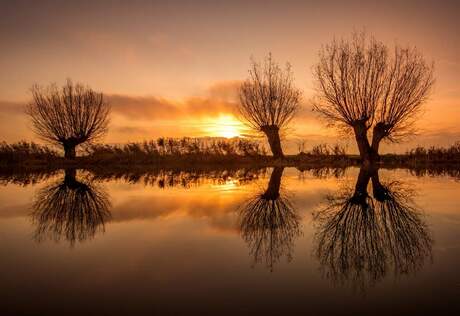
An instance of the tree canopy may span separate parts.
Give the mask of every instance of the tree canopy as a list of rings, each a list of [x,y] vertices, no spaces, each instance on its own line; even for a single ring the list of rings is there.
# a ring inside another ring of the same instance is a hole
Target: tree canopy
[[[110,108],[104,98],[103,94],[95,91],[79,83],[75,84],[69,79],[60,89],[55,83],[45,87],[37,85],[32,86],[32,100],[26,108],[26,113],[31,117],[33,129],[38,136],[47,142],[63,146],[67,156],[71,157],[75,155],[75,146],[85,142],[91,142],[101,137],[106,133],[108,124],[108,116]]]
[[[429,94],[434,83],[433,64],[428,64],[415,47],[403,47],[396,45],[392,51],[383,43],[378,41],[373,37],[368,37],[363,33],[355,33],[351,40],[334,40],[319,51],[319,62],[315,65],[313,73],[317,91],[313,104],[314,110],[322,116],[329,125],[338,127],[347,131],[350,127],[354,130],[359,149],[362,156],[378,156],[378,149],[381,140],[397,141],[402,139],[406,136],[414,133],[414,124]],[[367,131],[372,128],[372,144],[367,138]]]

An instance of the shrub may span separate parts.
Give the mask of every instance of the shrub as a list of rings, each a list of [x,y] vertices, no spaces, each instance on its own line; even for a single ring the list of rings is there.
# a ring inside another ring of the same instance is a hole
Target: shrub
[[[9,144],[2,142],[0,144],[0,161],[4,163],[14,163],[23,161],[28,160],[43,160],[54,159],[59,156],[58,152],[52,149],[47,146],[42,145],[31,142],[22,141],[17,143]]]
[[[100,158],[109,156],[131,158],[153,158],[164,157],[207,156],[257,156],[266,154],[264,147],[258,142],[239,138],[227,139],[187,138],[165,138],[161,137],[154,141],[145,141],[141,143],[130,143],[122,145],[118,145],[96,144],[86,147],[85,151],[86,157]]]

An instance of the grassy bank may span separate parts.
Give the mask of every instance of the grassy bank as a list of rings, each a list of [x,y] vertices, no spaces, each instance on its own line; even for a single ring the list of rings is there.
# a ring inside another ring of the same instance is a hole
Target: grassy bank
[[[240,168],[287,167],[297,167],[300,171],[311,168],[332,167],[360,166],[360,156],[346,154],[344,150],[333,147],[329,151],[325,145],[315,146],[311,151],[294,155],[288,155],[283,158],[275,159],[271,156],[267,155],[265,149],[257,142],[239,139],[230,141],[206,141],[198,139],[185,138],[181,139],[169,139],[161,138],[155,141],[139,143],[132,143],[118,146],[110,145],[93,145],[85,148],[81,151],[80,156],[74,159],[66,159],[57,151],[45,146],[33,143],[23,142],[12,144],[0,143],[0,167],[2,171],[26,169],[31,170],[40,170],[44,169],[53,170],[68,168],[126,170],[140,170],[160,168],[200,168],[205,169]],[[439,169],[460,169],[460,142],[446,148],[427,148],[419,147],[404,154],[390,154],[382,155],[380,164],[384,167],[397,168],[406,168],[433,169],[433,166],[439,166]]]

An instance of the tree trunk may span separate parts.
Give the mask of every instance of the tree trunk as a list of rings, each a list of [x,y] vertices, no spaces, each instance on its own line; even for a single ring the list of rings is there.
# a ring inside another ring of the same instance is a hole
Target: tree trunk
[[[270,178],[267,189],[264,193],[262,197],[268,200],[274,200],[278,199],[280,190],[281,180],[284,168],[285,167],[275,167],[272,172]]]
[[[268,139],[269,145],[273,155],[276,158],[283,158],[284,156],[282,149],[281,144],[279,133],[279,129],[277,126],[273,125],[268,125],[270,126],[263,126],[261,129],[266,135]]]
[[[385,186],[380,183],[379,177],[378,170],[375,170],[372,174],[371,180],[372,178],[373,195],[376,200],[380,202],[383,202],[389,199],[390,195],[388,190]]]
[[[65,169],[65,173],[64,180],[63,184],[69,189],[74,190],[72,191],[79,190],[80,194],[82,193],[80,192],[88,192],[91,190],[88,186],[88,185],[82,182],[81,182],[76,179],[77,170],[74,168],[68,168],[70,169]]]
[[[372,164],[371,149],[367,136],[367,129],[365,125],[365,122],[359,121],[355,123],[353,127],[355,135],[355,138],[358,146],[359,152],[362,162],[363,165],[367,166]]]
[[[65,169],[65,173],[64,182],[65,183],[70,186],[75,182],[76,182],[76,169],[72,168],[70,169]]]
[[[380,158],[378,153],[379,147],[380,142],[386,134],[385,133],[385,126],[379,123],[374,127],[373,131],[372,146],[369,142],[367,135],[367,129],[364,122],[358,120],[353,127],[354,129],[355,137],[358,147],[361,159],[363,165],[367,167],[372,166],[379,162]]]
[[[371,148],[374,162],[378,162],[380,160],[379,151],[379,146],[381,141],[387,134],[387,130],[388,126],[383,123],[379,122],[374,126],[373,131],[372,143]]]
[[[368,196],[367,191],[368,184],[369,182],[371,177],[370,173],[370,169],[368,167],[362,166],[360,169],[355,188],[353,199],[355,203],[361,204],[364,199]]]
[[[64,157],[68,159],[74,159],[76,156],[76,146],[73,142],[69,142],[67,141],[63,143],[64,151]]]

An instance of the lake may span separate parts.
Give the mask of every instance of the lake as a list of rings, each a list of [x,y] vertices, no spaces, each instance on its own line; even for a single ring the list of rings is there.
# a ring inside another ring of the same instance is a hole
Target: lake
[[[141,315],[257,315],[403,314],[410,315],[454,313],[460,311],[460,178],[457,172],[418,172],[401,169],[362,170],[352,167],[345,169],[316,169],[300,171],[294,168],[271,168],[256,170],[182,171],[160,170],[145,173],[113,172],[92,173],[81,170],[63,170],[49,174],[11,174],[0,177],[0,248],[3,255],[0,261],[0,294],[2,298],[2,315],[111,315],[118,314]]]

